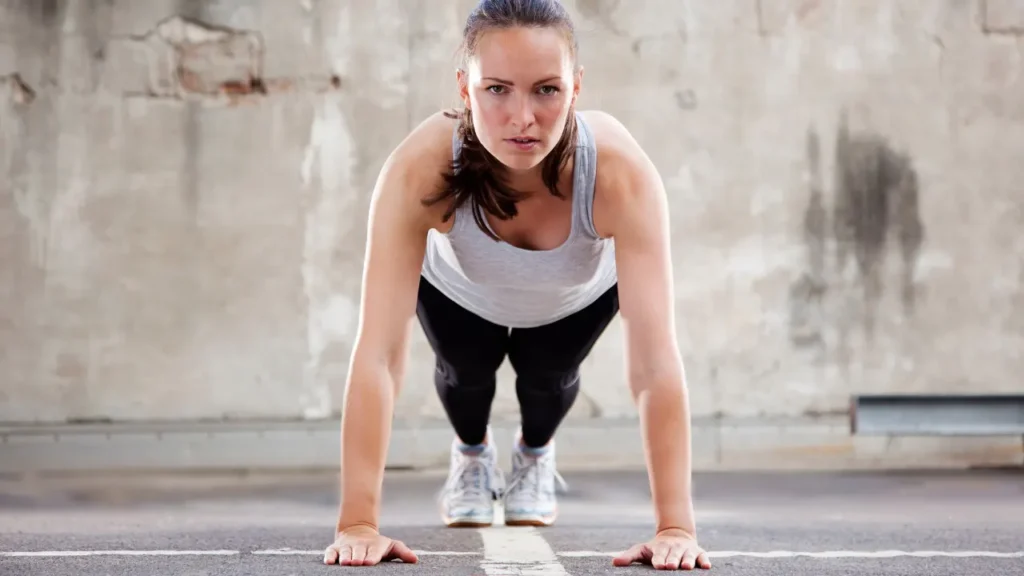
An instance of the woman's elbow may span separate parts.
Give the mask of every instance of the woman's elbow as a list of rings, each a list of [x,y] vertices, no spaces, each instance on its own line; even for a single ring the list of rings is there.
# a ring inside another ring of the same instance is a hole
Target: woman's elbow
[[[370,391],[376,395],[383,393],[390,395],[397,393],[397,388],[401,379],[400,373],[401,369],[399,354],[391,353],[386,349],[358,342],[351,357],[346,387],[350,390]]]
[[[653,393],[659,395],[665,394],[686,393],[685,371],[682,363],[677,357],[671,358],[656,359],[639,363],[632,363],[629,373],[629,387],[634,398]]]

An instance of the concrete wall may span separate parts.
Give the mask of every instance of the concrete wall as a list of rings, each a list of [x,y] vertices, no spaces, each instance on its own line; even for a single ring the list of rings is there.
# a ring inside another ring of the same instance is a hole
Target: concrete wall
[[[0,0],[0,422],[324,417],[337,410],[356,323],[368,196],[382,161],[411,127],[434,110],[454,104],[453,51],[471,2],[412,0],[146,0]],[[852,392],[1020,391],[1024,347],[1024,4],[1010,0],[857,1],[774,0],[656,1],[579,0],[570,3],[580,28],[586,74],[581,106],[603,108],[624,120],[662,171],[671,200],[679,327],[697,416],[800,416],[842,412]],[[619,324],[615,323],[585,366],[583,391],[572,420],[629,417],[635,413],[624,383]],[[442,417],[431,383],[433,357],[418,330],[398,418],[408,424]],[[516,416],[511,373],[506,366],[494,414],[501,419]]]

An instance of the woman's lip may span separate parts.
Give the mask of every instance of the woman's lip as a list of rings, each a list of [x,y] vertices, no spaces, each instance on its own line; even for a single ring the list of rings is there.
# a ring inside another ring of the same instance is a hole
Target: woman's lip
[[[508,139],[505,141],[511,144],[518,149],[524,151],[528,151],[532,150],[539,144],[539,140],[534,139],[524,140]]]

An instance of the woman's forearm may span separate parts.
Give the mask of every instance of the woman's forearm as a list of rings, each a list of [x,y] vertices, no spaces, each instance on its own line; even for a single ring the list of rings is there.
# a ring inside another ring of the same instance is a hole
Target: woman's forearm
[[[696,529],[692,500],[691,478],[692,468],[690,411],[687,391],[682,374],[641,384],[641,392],[637,397],[647,465],[649,471],[653,502],[655,510],[657,531],[675,528],[684,530],[695,537]]]
[[[346,390],[341,429],[341,507],[339,512],[338,531],[357,525],[367,526],[378,530],[383,475],[391,431],[395,391],[394,378],[384,363],[361,362],[354,359]]]

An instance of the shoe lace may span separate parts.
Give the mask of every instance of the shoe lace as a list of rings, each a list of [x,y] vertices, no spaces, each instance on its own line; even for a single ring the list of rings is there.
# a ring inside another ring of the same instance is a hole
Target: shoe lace
[[[562,493],[568,492],[568,484],[557,470],[552,462],[544,458],[527,458],[522,459],[518,467],[514,471],[502,497],[503,503],[507,503],[509,496],[516,492],[517,487],[519,494],[524,494],[532,498],[538,498],[542,489],[541,473],[546,472],[551,474],[556,483],[556,492],[560,488]]]
[[[439,497],[448,494],[455,498],[460,500],[468,498],[477,499],[486,495],[492,497],[500,493],[500,485],[504,482],[500,470],[491,467],[479,458],[469,457],[463,457],[456,467],[452,469]]]

